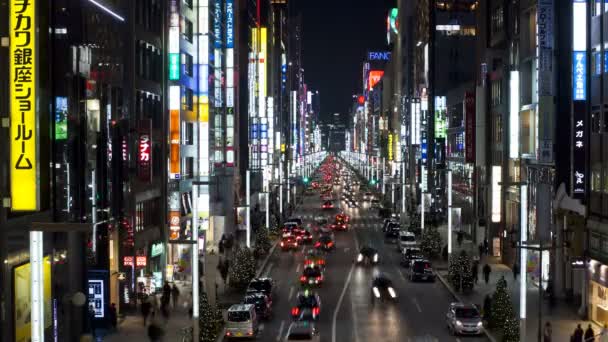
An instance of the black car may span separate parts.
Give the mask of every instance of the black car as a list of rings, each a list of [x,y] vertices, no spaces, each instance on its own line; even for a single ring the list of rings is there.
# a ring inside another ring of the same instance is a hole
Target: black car
[[[309,290],[305,290],[297,293],[296,298],[296,304],[292,307],[291,312],[291,317],[297,320],[300,320],[305,310],[310,310],[315,320],[317,319],[320,314],[321,306],[321,301],[319,295],[315,292]]]
[[[385,232],[385,238],[388,239],[397,239],[399,235],[399,233],[401,229],[399,224],[397,223],[390,223]]]
[[[436,276],[432,268],[431,263],[427,260],[421,259],[411,261],[409,277],[410,281],[430,281],[434,283]]]
[[[393,218],[387,218],[386,220],[385,218],[383,225],[382,232],[386,232],[391,225],[394,224],[399,224],[399,222],[397,219]]]
[[[250,304],[254,305],[256,313],[259,317],[266,319],[270,318],[272,314],[272,306],[270,301],[268,297],[264,293],[260,292],[253,292],[245,295],[243,302],[243,304]]]
[[[300,282],[302,286],[316,286],[321,287],[324,281],[324,276],[322,268],[319,266],[306,266],[304,269],[302,274],[300,278]]]
[[[261,292],[267,296],[272,305],[272,301],[273,287],[274,283],[272,279],[268,277],[262,277],[260,278],[255,278],[251,280],[249,284],[246,293],[252,293]]]
[[[385,275],[382,274],[377,276],[372,280],[371,289],[371,294],[372,304],[374,304],[376,300],[385,301],[390,300],[388,301],[398,302],[398,296],[391,280]]]
[[[363,264],[365,263],[374,264],[378,263],[379,259],[379,255],[377,250],[375,248],[368,246],[363,246],[360,250],[356,260],[357,264]]]
[[[335,248],[335,244],[332,237],[329,235],[322,235],[314,245],[315,248],[320,249],[326,251],[330,251]]]
[[[411,248],[407,248],[403,251],[402,256],[401,265],[405,267],[410,267],[411,261],[414,260],[420,259],[424,259],[424,256],[421,249],[417,247],[409,247]]]

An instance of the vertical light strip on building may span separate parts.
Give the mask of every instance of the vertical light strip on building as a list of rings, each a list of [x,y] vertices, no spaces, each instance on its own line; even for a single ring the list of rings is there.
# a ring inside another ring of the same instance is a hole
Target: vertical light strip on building
[[[180,76],[180,66],[181,62],[179,54],[180,27],[179,14],[178,2],[175,0],[170,1],[170,16],[169,29],[168,56],[169,64],[168,68],[169,74],[169,80],[179,80]]]
[[[297,135],[298,137],[297,126],[297,119],[296,121],[297,113],[297,91],[291,91],[291,123],[292,127],[291,148],[291,155],[290,159],[293,161],[290,163],[291,167],[287,170],[291,173],[294,173],[294,161],[296,157]]]
[[[209,176],[210,172],[209,147],[209,55],[210,44],[209,41],[209,29],[210,25],[209,18],[209,11],[208,0],[198,2],[203,5],[199,7],[199,40],[198,44],[199,78],[198,82],[199,86],[198,103],[199,136],[199,175],[204,177]],[[202,203],[199,199],[199,204],[208,207],[208,203]]]
[[[258,61],[258,115],[260,119],[259,131],[260,135],[260,149],[261,167],[268,165],[268,119],[266,111],[267,79],[267,74],[266,69],[267,65],[266,61],[267,55],[267,28],[263,27],[259,30],[260,35]]]
[[[502,170],[501,166],[492,166],[491,181],[491,218],[492,222],[496,223],[501,221],[501,186],[500,184],[502,180]]]
[[[223,104],[222,73],[223,68],[222,53],[223,44],[222,37],[222,23],[223,19],[222,6],[222,1],[215,1],[214,10],[214,21],[213,25],[214,29],[214,85],[214,112],[213,116],[214,134],[213,140],[214,144],[214,156],[213,160],[216,165],[221,165],[225,160],[225,133]]]
[[[181,91],[180,86],[174,86],[169,86],[169,106],[170,116],[169,120],[170,148],[170,168],[169,166],[170,179],[179,179],[181,170],[180,159],[180,144],[181,140],[180,123],[180,103]]]
[[[29,1],[10,1],[9,18],[9,51],[10,69],[9,73],[10,103],[10,163],[11,211],[38,211],[38,179],[37,174],[38,164],[36,99],[37,77],[37,44],[35,0]]]
[[[226,105],[227,109],[226,120],[226,166],[233,167],[235,162],[234,149],[234,109],[235,105],[234,72],[234,5],[233,0],[226,0]]]
[[[519,158],[519,142],[520,144],[519,127],[520,124],[519,119],[520,102],[519,81],[519,71],[511,71],[510,76],[509,109],[509,129],[510,133],[509,144],[509,158],[514,159]]]

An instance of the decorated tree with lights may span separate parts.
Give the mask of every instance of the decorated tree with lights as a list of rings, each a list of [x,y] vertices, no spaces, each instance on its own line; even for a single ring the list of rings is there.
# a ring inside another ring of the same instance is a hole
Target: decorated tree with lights
[[[504,321],[503,331],[503,335],[502,342],[520,342],[519,335],[519,321],[512,315]]]
[[[505,327],[506,320],[513,317],[513,307],[510,296],[507,290],[507,283],[504,276],[498,280],[495,291],[492,297],[492,312],[491,316],[489,320],[491,326],[496,327]]]
[[[471,289],[473,285],[472,264],[471,259],[464,250],[457,256],[451,256],[450,259],[448,269],[448,276],[450,284],[457,290],[466,290]]]
[[[254,255],[252,250],[248,248],[241,248],[237,250],[233,264],[230,270],[229,276],[230,286],[237,289],[244,289],[248,285],[251,280],[255,276],[256,266]]]
[[[441,237],[436,227],[432,226],[426,228],[423,233],[421,239],[420,247],[423,253],[429,258],[434,258],[440,254],[441,250]]]
[[[265,255],[266,255],[272,246],[268,234],[268,229],[264,227],[260,227],[262,228],[259,228],[256,234],[255,247],[254,254],[258,257]]]
[[[279,215],[271,215],[270,217],[270,221],[269,234],[272,235],[278,236],[280,234],[279,223],[277,217]]]
[[[200,342],[213,342],[217,340],[218,335],[219,331],[216,324],[216,320],[214,311],[209,304],[208,299],[206,292],[201,292],[199,300],[199,310],[200,315],[199,320]]]

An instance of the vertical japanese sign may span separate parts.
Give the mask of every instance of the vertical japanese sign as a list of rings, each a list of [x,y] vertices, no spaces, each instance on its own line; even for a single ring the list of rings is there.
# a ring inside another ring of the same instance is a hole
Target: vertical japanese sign
[[[36,84],[36,43],[35,0],[11,0],[9,11],[9,31],[10,47],[9,51],[10,69],[9,73],[10,99],[10,117],[11,127],[10,132],[11,211],[36,211],[38,207],[37,149]]]
[[[476,114],[475,93],[471,92],[465,92],[464,106],[465,114],[465,161],[468,163],[475,163],[475,120]]]
[[[585,102],[581,101],[574,101],[573,108],[573,149],[572,147],[573,155],[572,157],[573,165],[572,173],[573,171],[573,195],[584,195],[586,187],[586,139],[587,134],[586,119]]]
[[[553,0],[539,0],[537,15],[537,30],[538,52],[538,70],[539,74],[538,81],[539,83],[538,88],[539,96],[552,96],[553,92],[553,72],[553,15]]]
[[[227,0],[226,3],[226,105],[227,109],[226,122],[226,166],[230,167],[234,166],[235,159],[234,144],[234,113],[235,91],[234,57],[234,7],[233,0]]]
[[[180,86],[169,86],[169,106],[170,116],[169,120],[170,150],[170,162],[169,171],[171,179],[180,179],[181,172],[180,157],[181,138],[180,125],[180,106],[181,90]]]
[[[151,120],[145,120],[140,123],[138,142],[138,162],[137,167],[138,175],[139,179],[145,182],[150,182],[152,177],[152,171],[151,167],[152,157],[152,149],[151,126]]]
[[[573,95],[572,116],[572,195],[579,198],[584,197],[587,186],[586,150],[587,138],[587,115],[586,108],[587,90],[586,86],[587,80],[587,4],[586,0],[573,0],[572,5],[572,88]]]

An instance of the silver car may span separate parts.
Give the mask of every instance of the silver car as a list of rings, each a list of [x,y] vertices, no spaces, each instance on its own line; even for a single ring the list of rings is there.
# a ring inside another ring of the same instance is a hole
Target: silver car
[[[284,340],[286,342],[292,341],[311,342],[319,342],[321,341],[319,333],[315,327],[314,323],[306,321],[292,322],[288,329],[287,334]]]
[[[477,308],[471,304],[456,303],[450,304],[446,317],[446,323],[448,328],[453,335],[479,335],[483,333],[483,325],[482,318]]]

